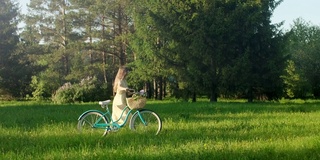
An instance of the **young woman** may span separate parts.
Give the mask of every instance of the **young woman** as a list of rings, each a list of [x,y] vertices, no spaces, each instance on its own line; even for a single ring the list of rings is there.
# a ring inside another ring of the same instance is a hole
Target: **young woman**
[[[120,117],[122,112],[126,105],[126,91],[129,89],[126,80],[126,76],[128,72],[128,69],[125,67],[120,67],[114,81],[113,87],[113,91],[116,93],[113,101],[112,112],[112,119],[114,120],[118,120]],[[127,114],[127,110],[126,112],[124,112],[121,118],[118,123],[120,124],[124,121]]]

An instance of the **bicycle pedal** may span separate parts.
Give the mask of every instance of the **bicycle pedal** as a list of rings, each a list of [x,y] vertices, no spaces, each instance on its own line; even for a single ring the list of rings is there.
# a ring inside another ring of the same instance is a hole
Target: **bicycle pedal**
[[[116,132],[120,129],[117,128],[114,128],[110,131],[112,132]]]
[[[102,135],[105,136],[108,134],[109,134],[110,131],[105,130],[104,134]]]

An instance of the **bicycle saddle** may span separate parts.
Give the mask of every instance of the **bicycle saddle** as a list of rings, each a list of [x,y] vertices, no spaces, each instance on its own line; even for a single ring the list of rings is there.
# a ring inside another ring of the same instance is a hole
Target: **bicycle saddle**
[[[110,100],[107,100],[103,101],[99,101],[99,105],[104,106],[108,106],[108,104],[112,101]]]

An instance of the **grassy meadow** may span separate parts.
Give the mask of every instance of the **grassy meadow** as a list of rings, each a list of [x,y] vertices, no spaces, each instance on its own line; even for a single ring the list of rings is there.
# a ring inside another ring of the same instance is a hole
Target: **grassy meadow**
[[[96,103],[61,105],[47,103],[25,102],[0,102],[0,159],[7,160],[21,159],[26,160],[34,160],[75,159],[79,160],[119,159],[135,159],[139,160],[148,159],[169,159],[173,160],[180,159],[224,159],[228,160],[243,159],[275,159],[302,160],[320,159],[320,103],[258,103],[222,102],[216,103],[202,102],[192,103],[163,101],[165,102],[148,101],[146,108],[153,110],[159,114],[163,121],[163,129],[158,136],[142,134],[130,131],[128,127],[124,128],[105,137],[82,134],[78,134],[76,128],[78,118],[81,113],[89,109],[101,109]]]

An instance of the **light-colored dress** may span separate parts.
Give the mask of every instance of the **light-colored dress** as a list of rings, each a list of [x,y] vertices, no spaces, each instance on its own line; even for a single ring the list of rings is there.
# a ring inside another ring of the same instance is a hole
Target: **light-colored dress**
[[[126,105],[126,91],[128,87],[126,80],[119,80],[119,82],[115,84],[118,85],[117,88],[116,94],[113,101],[112,110],[112,119],[115,121],[119,119],[122,113],[122,112]],[[128,112],[127,109],[123,114],[121,118],[118,122],[118,124],[122,124],[123,123]]]

